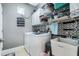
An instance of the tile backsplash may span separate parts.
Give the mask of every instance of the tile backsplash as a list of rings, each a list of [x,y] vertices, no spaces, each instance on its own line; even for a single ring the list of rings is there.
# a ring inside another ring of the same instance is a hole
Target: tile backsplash
[[[45,25],[34,25],[36,26],[32,26],[32,28],[33,32],[37,32],[38,31],[43,32],[47,32],[47,26]]]
[[[73,21],[75,20],[73,20],[69,21],[60,23],[58,23],[58,34],[60,35],[73,36],[77,36],[78,38],[79,28],[79,21],[77,20]]]

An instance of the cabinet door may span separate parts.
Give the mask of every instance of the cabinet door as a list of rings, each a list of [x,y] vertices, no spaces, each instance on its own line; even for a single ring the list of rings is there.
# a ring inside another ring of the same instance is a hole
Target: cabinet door
[[[32,25],[35,25],[36,21],[35,12],[32,16]]]
[[[79,16],[79,3],[70,3],[70,12],[71,12],[70,16],[73,17]]]
[[[64,50],[65,52],[64,48],[64,44],[59,42],[57,45],[57,51],[54,51],[58,53],[56,54],[59,56],[64,56]]]
[[[78,47],[73,45],[67,44],[63,45],[65,46],[64,53],[65,56],[77,56],[77,49]]]
[[[70,3],[70,11],[75,11],[73,10],[79,9],[79,3]]]
[[[52,50],[52,54],[56,56],[64,56],[64,50],[65,52],[64,48],[64,44],[60,42],[52,41],[51,42]]]
[[[39,8],[32,16],[32,25],[34,25],[41,24],[39,16],[40,16],[40,12],[41,12]]]
[[[61,42],[53,41],[52,39],[51,44],[52,50],[52,54],[56,56],[77,56],[77,51],[78,47],[76,46],[65,43]]]

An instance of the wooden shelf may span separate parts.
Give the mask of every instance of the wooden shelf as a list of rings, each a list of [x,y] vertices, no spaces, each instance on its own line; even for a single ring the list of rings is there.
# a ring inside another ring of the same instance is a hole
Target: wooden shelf
[[[54,19],[48,23],[59,22],[57,23],[62,22],[69,19],[69,16],[63,16],[63,17],[55,19]]]
[[[74,23],[76,21],[74,20],[70,20],[72,21],[63,22],[63,24]]]

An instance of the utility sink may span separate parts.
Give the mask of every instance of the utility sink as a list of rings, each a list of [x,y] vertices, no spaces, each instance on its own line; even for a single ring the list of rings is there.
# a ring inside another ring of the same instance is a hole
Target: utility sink
[[[68,38],[64,38],[58,37],[60,38],[55,38],[54,41],[56,41],[69,44],[74,45],[78,45],[79,40],[77,39]]]

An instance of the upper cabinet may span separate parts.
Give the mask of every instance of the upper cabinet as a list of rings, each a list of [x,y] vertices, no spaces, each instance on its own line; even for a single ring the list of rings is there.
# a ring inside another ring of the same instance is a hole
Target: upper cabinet
[[[65,16],[69,16],[70,14],[70,8],[69,3],[55,3],[54,6],[55,9],[54,16],[58,16],[56,17],[59,18]]]
[[[71,17],[75,17],[79,16],[79,3],[70,3],[70,15]]]
[[[65,3],[55,3],[54,6],[55,9],[58,9],[62,7]]]
[[[41,16],[43,12],[41,8],[37,10],[32,16],[32,25],[37,25],[41,24],[40,18],[40,14]]]
[[[49,20],[50,16],[52,17],[53,16],[52,13],[53,7],[52,3],[50,4],[46,4],[37,9],[36,11],[32,16],[32,25],[47,24],[48,22],[48,18]]]

